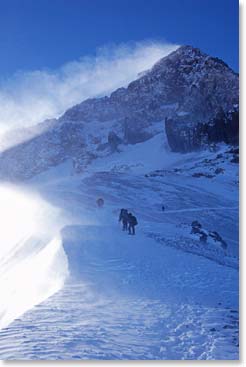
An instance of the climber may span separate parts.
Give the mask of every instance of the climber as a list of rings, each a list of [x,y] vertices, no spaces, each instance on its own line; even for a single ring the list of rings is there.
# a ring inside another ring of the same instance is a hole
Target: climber
[[[104,204],[104,200],[102,198],[98,198],[96,202],[98,207],[101,208],[102,208]]]
[[[119,217],[119,222],[122,222],[123,225],[122,230],[125,231],[127,230],[128,220],[128,211],[125,209],[121,209]]]
[[[135,227],[138,223],[136,217],[133,215],[131,214],[133,213],[129,213],[128,216],[128,232],[129,230],[128,234],[133,235],[135,235]]]

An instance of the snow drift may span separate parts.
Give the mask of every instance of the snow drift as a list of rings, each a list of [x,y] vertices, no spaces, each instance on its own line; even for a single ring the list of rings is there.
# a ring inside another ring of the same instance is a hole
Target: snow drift
[[[36,196],[28,194],[13,187],[0,186],[0,219],[1,223],[0,240],[0,284],[1,294],[0,317],[0,328],[6,327],[11,322],[25,312],[48,297],[61,288],[68,273],[67,260],[62,245],[61,239],[57,231],[59,227],[58,211]]]

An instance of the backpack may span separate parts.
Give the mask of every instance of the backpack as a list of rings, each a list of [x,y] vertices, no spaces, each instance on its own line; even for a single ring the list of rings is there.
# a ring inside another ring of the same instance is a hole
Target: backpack
[[[133,225],[137,225],[138,224],[137,220],[135,216],[134,217],[133,215],[132,220]]]

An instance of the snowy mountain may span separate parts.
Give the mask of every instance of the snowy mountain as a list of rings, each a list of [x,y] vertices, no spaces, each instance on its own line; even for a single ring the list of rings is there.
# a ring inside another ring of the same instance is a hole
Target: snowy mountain
[[[10,360],[149,359],[175,360],[180,359],[217,359],[230,360],[239,359],[239,261],[238,184],[239,180],[238,115],[238,75],[220,60],[206,55],[187,45],[165,57],[126,88],[121,88],[107,97],[87,100],[69,110],[58,119],[52,119],[25,131],[14,131],[10,137],[12,147],[3,146],[0,158],[0,215],[2,219],[0,235],[0,359]],[[125,208],[137,217],[136,236],[130,235],[122,230],[119,214],[121,208]],[[97,198],[103,198],[105,206],[98,208]]]
[[[81,171],[95,158],[104,156],[116,150],[119,144],[134,144],[145,141],[164,130],[164,120],[169,121],[168,131],[176,132],[172,127],[180,124],[192,127],[199,123],[209,123],[221,109],[226,113],[238,106],[238,75],[229,68],[223,61],[209,56],[190,46],[183,46],[162,59],[136,80],[129,84],[127,88],[120,88],[107,97],[89,99],[69,109],[57,120],[52,120],[52,125],[43,132],[37,131],[31,139],[29,133],[24,134],[18,145],[4,151],[0,156],[0,171],[1,177],[10,177],[14,179],[25,179],[72,158],[76,170]],[[168,144],[173,147],[171,140]],[[192,145],[188,150],[194,149]],[[170,138],[170,132],[166,137]]]

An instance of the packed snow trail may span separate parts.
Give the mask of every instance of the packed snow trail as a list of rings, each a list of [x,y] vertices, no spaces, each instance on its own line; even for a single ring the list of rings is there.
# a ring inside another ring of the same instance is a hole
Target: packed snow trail
[[[199,258],[173,249],[164,247],[152,240],[148,239],[140,232],[134,237],[124,233],[107,213],[101,212],[103,220],[102,225],[79,226],[68,226],[63,231],[64,248],[69,262],[70,276],[63,290],[17,320],[7,329],[1,331],[0,354],[3,359],[128,359],[209,359],[220,358],[233,359],[237,353],[238,334],[237,317],[237,295],[232,296],[228,292],[235,284],[238,274],[236,270],[220,266],[203,258]]]
[[[225,207],[201,207],[199,208],[190,208],[186,209],[172,210],[164,210],[165,213],[183,213],[191,211],[192,212],[197,212],[207,210],[212,210],[210,211],[216,210],[214,211],[224,210],[222,211],[229,210],[237,210],[237,212],[239,208],[237,207],[229,207],[231,208]]]

